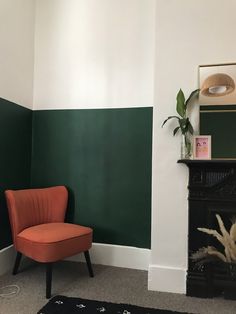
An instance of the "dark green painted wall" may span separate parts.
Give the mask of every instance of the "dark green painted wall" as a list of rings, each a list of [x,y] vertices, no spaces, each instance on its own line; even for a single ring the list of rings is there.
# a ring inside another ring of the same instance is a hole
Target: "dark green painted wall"
[[[7,210],[4,195],[4,189],[18,189],[32,187],[42,187],[60,184],[67,185],[70,191],[70,199],[69,210],[67,219],[74,222],[92,226],[94,230],[94,238],[96,242],[126,245],[148,248],[150,247],[151,224],[151,158],[152,136],[152,108],[116,109],[82,110],[66,110],[32,111],[3,99],[0,99],[0,124],[1,128],[0,137],[1,143],[0,166],[1,170],[0,203],[1,224],[0,231],[0,249],[11,244],[11,236]],[[33,117],[33,135],[32,132],[32,115]]]
[[[151,161],[152,139],[152,108],[135,108],[131,109],[56,110],[40,111],[33,112],[33,139],[32,162],[32,187],[41,187],[55,185],[67,185],[71,192],[71,200],[69,214],[69,220],[78,223],[92,226],[94,230],[94,241],[99,242],[150,248],[151,224]]]
[[[13,188],[17,189],[30,187],[30,175],[31,153],[32,129],[32,111],[6,100],[0,98],[0,141],[1,145],[0,154],[0,171],[1,175],[0,186],[0,243],[0,249],[1,249],[11,244],[11,235],[6,205],[5,203],[4,190]]]

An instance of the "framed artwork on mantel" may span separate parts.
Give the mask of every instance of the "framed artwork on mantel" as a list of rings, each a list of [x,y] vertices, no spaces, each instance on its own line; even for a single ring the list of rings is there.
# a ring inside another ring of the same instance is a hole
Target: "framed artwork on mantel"
[[[193,137],[193,158],[196,159],[202,159],[200,160],[207,159],[211,159],[211,136],[207,135],[199,135]]]
[[[208,134],[211,135],[212,143],[211,151],[212,159],[236,159],[236,63],[230,63],[224,64],[203,65],[199,66],[199,85],[200,91],[199,95],[200,113],[200,135]]]

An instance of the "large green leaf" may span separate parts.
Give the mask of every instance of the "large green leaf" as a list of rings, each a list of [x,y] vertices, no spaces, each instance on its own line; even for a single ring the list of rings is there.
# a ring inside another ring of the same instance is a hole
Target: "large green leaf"
[[[180,127],[181,126],[179,126],[175,128],[173,132],[173,136],[175,136],[178,131],[179,131]]]
[[[182,89],[180,89],[177,95],[176,99],[177,101],[176,110],[178,113],[182,118],[185,117],[186,108],[185,105],[185,97],[183,92]]]
[[[181,130],[182,134],[185,134],[186,133],[186,129],[187,119],[185,118],[181,118],[183,119],[179,119],[179,123]]]
[[[185,107],[187,108],[188,105],[191,99],[196,95],[196,97],[199,93],[200,89],[197,89],[192,92],[191,93],[187,100],[186,99]]]
[[[174,118],[179,120],[180,118],[177,116],[170,116],[165,120],[164,121],[162,124],[162,128],[164,126],[167,121]]]
[[[190,118],[186,118],[185,131],[185,133],[190,132],[188,133],[193,134],[194,131],[191,123],[189,119]]]

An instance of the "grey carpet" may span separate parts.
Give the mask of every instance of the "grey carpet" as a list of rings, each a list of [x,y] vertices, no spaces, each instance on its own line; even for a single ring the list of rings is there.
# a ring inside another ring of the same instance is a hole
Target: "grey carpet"
[[[204,314],[236,314],[236,301],[227,301],[219,298],[209,299],[205,299],[193,298],[178,294],[155,292],[147,290],[147,272],[143,271],[97,265],[94,265],[95,278],[90,278],[88,275],[86,265],[82,263],[64,262],[60,262],[55,265],[53,276],[53,286],[52,290],[53,296],[57,294],[74,297],[78,297],[97,300],[132,304],[142,306],[186,312]],[[35,314],[47,301],[45,298],[45,275],[43,265],[37,264],[28,264],[24,261],[20,273],[15,276],[8,274],[0,277],[0,287],[11,284],[16,284],[20,286],[21,290],[18,296],[10,299],[4,298],[0,298],[0,314]]]

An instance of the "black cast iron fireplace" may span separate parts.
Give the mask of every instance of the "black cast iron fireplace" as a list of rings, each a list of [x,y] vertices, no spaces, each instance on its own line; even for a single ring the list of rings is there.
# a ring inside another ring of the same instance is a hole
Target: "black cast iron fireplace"
[[[219,229],[217,223],[215,216],[216,213],[220,214],[224,222],[227,230],[231,224],[231,218],[236,216],[236,160],[179,160],[178,163],[185,163],[189,168],[189,183],[188,187],[189,191],[189,222],[188,255],[187,286],[187,295],[190,296],[209,298],[220,295],[225,291],[230,291],[229,298],[236,298],[236,289],[235,280],[229,279],[226,273],[219,267],[215,267],[212,264],[206,265],[201,269],[197,268],[191,257],[192,253],[204,246],[213,245],[219,248],[219,243],[211,237],[197,230],[198,227],[203,227],[215,229]]]

